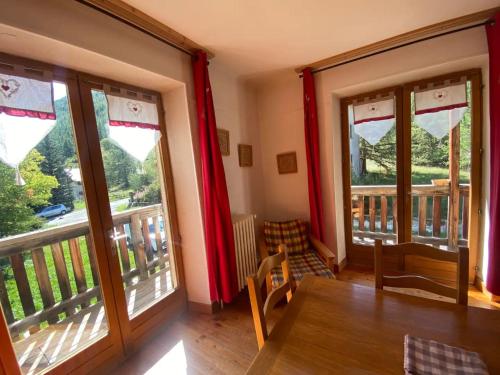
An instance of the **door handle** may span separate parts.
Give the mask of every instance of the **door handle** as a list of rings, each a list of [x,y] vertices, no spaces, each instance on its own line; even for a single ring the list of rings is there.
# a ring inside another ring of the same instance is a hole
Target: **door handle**
[[[116,241],[127,236],[126,235],[125,233],[121,234],[121,233],[116,231],[114,227],[107,231],[111,244],[111,252],[113,257],[117,257],[117,248]]]

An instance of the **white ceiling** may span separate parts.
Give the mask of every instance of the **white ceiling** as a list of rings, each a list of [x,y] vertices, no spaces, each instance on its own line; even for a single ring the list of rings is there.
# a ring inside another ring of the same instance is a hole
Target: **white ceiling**
[[[421,27],[481,10],[500,6],[500,0],[307,0],[147,0],[123,0],[127,3],[137,8],[214,52],[218,61],[230,67],[239,75],[252,76],[302,65]]]

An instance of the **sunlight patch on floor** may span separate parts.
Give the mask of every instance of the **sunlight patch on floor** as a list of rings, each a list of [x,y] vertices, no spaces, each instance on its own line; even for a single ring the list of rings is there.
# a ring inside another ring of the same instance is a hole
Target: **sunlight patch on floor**
[[[168,374],[177,374],[175,375],[187,374],[187,363],[185,351],[183,342],[181,339],[176,345],[157,362],[147,371],[143,374],[148,375],[165,374],[167,370]]]

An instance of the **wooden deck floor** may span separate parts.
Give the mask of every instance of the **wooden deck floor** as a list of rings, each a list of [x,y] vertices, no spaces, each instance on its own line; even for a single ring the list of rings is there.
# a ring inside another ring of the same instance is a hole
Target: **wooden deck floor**
[[[104,337],[108,331],[105,310],[101,301],[89,307],[81,310],[72,316],[14,343],[17,358],[24,374],[32,374],[46,368],[59,361],[95,340]],[[168,292],[173,289],[172,285],[171,274],[168,267],[152,275],[148,279],[126,288],[126,294],[129,316],[134,316],[159,299]]]

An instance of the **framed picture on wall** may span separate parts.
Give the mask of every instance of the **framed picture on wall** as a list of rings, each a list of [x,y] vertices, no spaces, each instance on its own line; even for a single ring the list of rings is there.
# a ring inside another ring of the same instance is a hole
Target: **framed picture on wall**
[[[289,152],[285,153],[279,154],[277,156],[277,160],[278,170],[279,174],[282,174],[297,173],[297,163],[296,152]]]
[[[238,153],[239,163],[240,167],[249,167],[253,166],[253,164],[252,145],[243,144],[239,144],[238,147]]]
[[[219,145],[222,157],[223,156],[229,156],[230,154],[229,134],[228,130],[218,128],[217,131]]]

